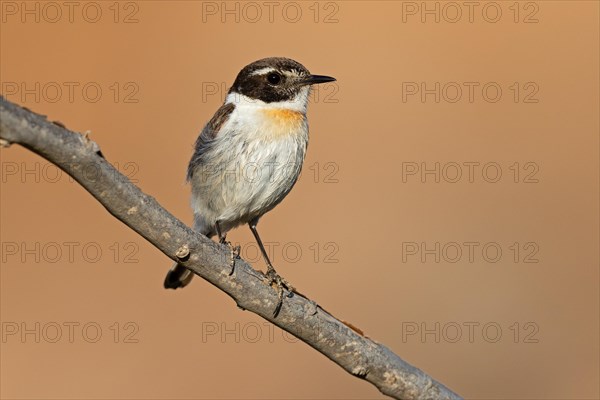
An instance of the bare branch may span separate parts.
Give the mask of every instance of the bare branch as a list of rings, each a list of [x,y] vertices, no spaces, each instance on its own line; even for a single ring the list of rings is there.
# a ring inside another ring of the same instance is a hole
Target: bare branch
[[[69,131],[62,124],[49,122],[44,117],[9,102],[0,96],[0,143],[4,146],[14,143],[21,145],[51,161],[74,178],[114,216],[142,236],[171,259],[179,262],[232,297],[239,307],[257,314],[303,341],[355,376],[370,382],[383,393],[397,399],[461,399],[458,395],[434,380],[422,371],[408,364],[384,346],[363,335],[359,330],[335,318],[314,302],[298,293],[286,299],[278,316],[273,318],[273,311],[278,301],[276,290],[264,283],[264,275],[242,260],[236,260],[235,273],[230,276],[230,252],[227,246],[218,244],[194,232],[167,211],[153,198],[145,194],[103,158],[98,146],[83,135]],[[91,165],[95,166],[94,174],[91,178],[84,170]]]

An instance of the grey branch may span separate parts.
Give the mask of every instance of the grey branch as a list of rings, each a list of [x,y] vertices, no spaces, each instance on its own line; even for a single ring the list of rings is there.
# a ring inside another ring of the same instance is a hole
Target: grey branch
[[[263,274],[241,259],[236,260],[235,273],[230,276],[230,252],[228,248],[196,233],[166,210],[152,197],[144,193],[104,159],[97,144],[84,135],[72,132],[59,123],[47,121],[45,117],[13,104],[0,96],[0,144],[7,146],[13,143],[19,144],[55,164],[69,174],[106,208],[108,212],[128,226],[173,260],[182,264],[229,295],[240,308],[253,312],[303,341],[356,377],[369,381],[383,393],[397,399],[460,399],[460,397],[422,371],[410,365],[383,345],[367,337],[358,329],[334,317],[314,302],[300,294],[286,297],[277,318],[272,315],[278,301],[276,290],[265,283]],[[94,168],[93,176],[85,172],[91,164]]]

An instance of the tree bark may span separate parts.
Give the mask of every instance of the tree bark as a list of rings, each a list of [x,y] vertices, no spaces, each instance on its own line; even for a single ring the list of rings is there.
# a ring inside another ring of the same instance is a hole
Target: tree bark
[[[236,259],[234,272],[231,276],[230,249],[196,233],[163,208],[154,198],[144,193],[111,165],[102,155],[97,144],[82,135],[68,130],[62,124],[50,122],[44,117],[12,103],[0,96],[0,137],[2,145],[19,144],[55,164],[69,174],[105,207],[108,212],[128,226],[173,260],[182,264],[229,295],[241,308],[255,313],[305,342],[356,377],[369,381],[383,393],[397,399],[460,399],[459,396],[418,369],[410,365],[383,345],[363,335],[360,330],[335,318],[313,301],[297,293],[285,298],[281,310],[275,318],[273,312],[278,303],[277,291],[265,283],[263,273],[255,270],[243,260]],[[91,176],[84,171],[92,165],[95,173]]]

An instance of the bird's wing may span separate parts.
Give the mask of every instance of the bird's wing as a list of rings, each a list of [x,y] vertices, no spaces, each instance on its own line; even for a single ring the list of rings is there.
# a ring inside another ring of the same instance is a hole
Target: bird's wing
[[[210,146],[219,133],[223,125],[229,118],[229,117],[235,108],[235,104],[227,103],[220,107],[203,129],[201,133],[196,140],[194,152],[188,166],[187,176],[187,180],[190,181],[193,175],[195,168],[202,163],[202,156]]]

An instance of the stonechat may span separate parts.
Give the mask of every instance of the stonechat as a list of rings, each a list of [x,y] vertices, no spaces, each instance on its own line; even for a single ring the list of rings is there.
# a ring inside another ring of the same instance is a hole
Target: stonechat
[[[294,186],[300,174],[309,139],[306,113],[311,85],[335,81],[332,77],[312,74],[301,64],[289,58],[273,57],[256,61],[242,68],[229,91],[224,103],[216,112],[201,132],[195,143],[195,149],[187,170],[187,180],[191,183],[192,193],[191,203],[194,213],[194,230],[210,238],[217,236],[220,242],[229,244],[232,254],[232,269],[239,250],[226,241],[227,232],[242,224],[248,224],[255,238],[267,266],[266,281],[277,285],[279,301],[274,314],[278,313],[282,303],[284,290],[293,291],[293,287],[277,274],[269,258],[258,233],[257,226],[259,219],[282,201]],[[193,277],[193,273],[180,264],[175,264],[167,274],[164,284],[165,288],[175,289],[186,286]]]

